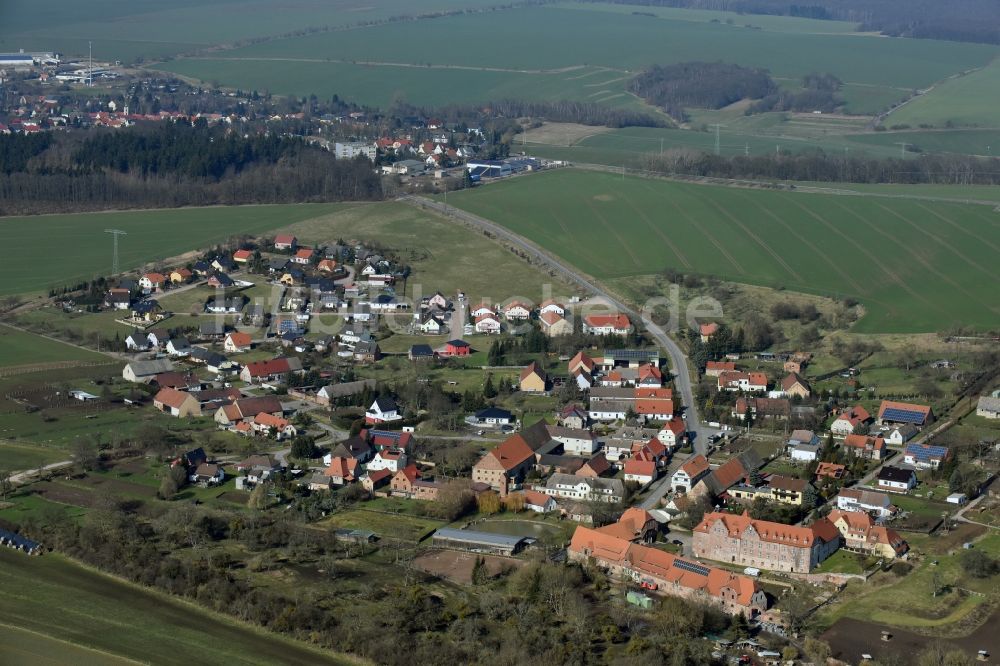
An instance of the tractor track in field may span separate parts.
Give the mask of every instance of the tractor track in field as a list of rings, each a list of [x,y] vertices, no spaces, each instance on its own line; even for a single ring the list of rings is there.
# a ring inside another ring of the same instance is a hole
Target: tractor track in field
[[[805,282],[800,274],[796,271],[776,252],[755,233],[748,227],[715,201],[710,199],[711,205],[721,214],[744,231],[751,239],[763,249],[800,284]]]
[[[634,265],[641,267],[643,263],[632,250],[631,246],[614,228],[602,214],[600,213],[589,199],[584,199],[587,206],[592,212],[601,222],[603,227],[613,235],[632,260]]]
[[[285,56],[200,56],[196,55],[179,57],[174,60],[194,60],[264,62],[281,62],[349,65],[371,67],[398,67],[403,68],[456,70],[522,74],[543,75],[552,75],[571,72],[586,68],[588,65],[575,65],[552,69],[523,69],[481,66],[446,64],[424,64],[389,61],[361,60],[349,60],[334,58],[312,58]]]
[[[670,238],[668,234],[665,233],[658,227],[630,200],[626,200],[629,206],[635,213],[655,234],[661,238],[675,256],[685,267],[689,269],[693,268],[692,264],[673,242]]]
[[[746,274],[745,270],[719,241],[709,232],[691,217],[669,197],[665,198],[678,214],[708,239],[711,244],[735,267],[739,274]],[[643,188],[655,194],[660,198],[664,198],[661,194],[657,192],[646,183]]]
[[[908,225],[908,226],[930,238],[934,242],[950,251],[966,263],[977,269],[995,280],[996,276],[976,262],[971,259],[941,238],[922,227],[903,215],[886,207],[881,204],[877,204],[879,208]],[[949,280],[950,283],[954,284]]]
[[[784,228],[800,242],[811,250],[836,272],[841,278],[855,289],[858,295],[863,295],[867,293],[865,289],[848,273],[841,268],[837,263],[830,259],[829,254],[820,250],[814,243],[797,232],[792,225],[768,208],[763,206],[757,205],[758,209],[774,220]]]
[[[963,227],[952,220],[932,209],[926,206],[922,203],[916,203],[919,207],[952,227],[964,233],[980,243],[989,247],[996,252],[1000,252],[1000,247],[988,240]]]
[[[922,295],[907,284],[898,273],[889,269],[870,251],[864,246],[848,235],[844,233],[820,215],[797,202],[793,201],[794,205],[828,229],[852,245],[868,259],[873,265],[877,266],[894,282],[910,295],[931,307],[936,307]]]

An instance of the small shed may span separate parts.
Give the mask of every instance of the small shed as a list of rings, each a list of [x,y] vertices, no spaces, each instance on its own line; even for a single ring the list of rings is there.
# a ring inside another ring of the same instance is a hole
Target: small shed
[[[634,591],[628,591],[626,594],[626,599],[627,603],[646,609],[652,608],[653,604],[652,598],[645,594]]]
[[[949,495],[946,501],[949,503],[960,505],[964,505],[968,500],[967,495],[964,493],[957,492]]]

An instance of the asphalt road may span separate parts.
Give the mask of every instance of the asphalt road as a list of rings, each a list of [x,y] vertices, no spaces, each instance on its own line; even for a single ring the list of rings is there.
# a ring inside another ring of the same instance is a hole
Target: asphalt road
[[[601,297],[611,306],[626,314],[634,321],[641,321],[649,334],[667,353],[670,358],[676,392],[680,395],[685,408],[684,415],[687,430],[694,443],[695,453],[704,453],[707,447],[707,436],[713,432],[701,422],[694,398],[692,384],[686,356],[674,340],[645,313],[640,314],[617,299],[586,275],[550,255],[529,241],[505,228],[486,219],[437,201],[423,197],[409,196],[399,197],[401,201],[432,210],[489,232],[516,246],[532,257],[533,261],[557,273],[571,283]],[[659,484],[651,495],[663,488],[662,496],[669,487],[669,478]],[[654,505],[657,497],[652,500]]]

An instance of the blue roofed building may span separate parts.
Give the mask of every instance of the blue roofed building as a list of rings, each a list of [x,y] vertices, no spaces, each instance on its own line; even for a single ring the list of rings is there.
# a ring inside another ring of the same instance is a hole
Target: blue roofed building
[[[885,400],[881,403],[878,413],[878,421],[879,425],[902,424],[912,424],[916,426],[924,426],[935,420],[930,406],[906,403]]]
[[[904,451],[904,463],[923,469],[936,469],[949,458],[950,451],[947,447],[923,444],[908,444]]]

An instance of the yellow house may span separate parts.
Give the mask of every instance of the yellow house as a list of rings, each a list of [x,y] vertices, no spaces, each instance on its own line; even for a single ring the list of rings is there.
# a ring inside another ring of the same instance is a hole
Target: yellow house
[[[546,389],[546,376],[543,370],[533,361],[520,373],[520,390],[524,392],[544,392]]]
[[[866,513],[835,510],[828,516],[830,520],[837,528],[844,540],[844,548],[854,551],[866,553],[873,556],[891,560],[904,554],[908,549],[908,544],[899,534],[890,528],[876,525],[873,518]]]
[[[750,501],[760,498],[770,501],[797,506],[802,504],[805,490],[808,484],[805,480],[777,475],[772,475],[768,480],[766,486],[758,487],[752,487],[748,485],[739,485],[732,488],[727,492],[735,499]]]
[[[171,271],[169,277],[171,283],[179,284],[188,282],[192,276],[192,271],[186,268],[181,268]]]

